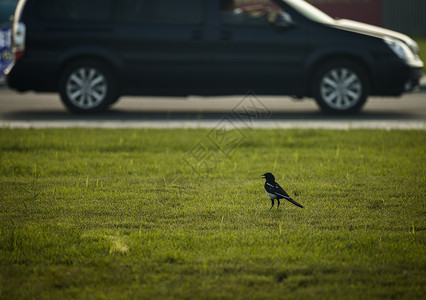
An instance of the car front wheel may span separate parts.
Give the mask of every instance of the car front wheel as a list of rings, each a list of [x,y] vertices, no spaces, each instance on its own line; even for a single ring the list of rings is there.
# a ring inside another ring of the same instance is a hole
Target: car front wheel
[[[107,66],[97,61],[86,60],[82,60],[70,64],[62,73],[59,88],[61,98],[66,107],[73,112],[82,113],[89,113],[101,111],[105,109],[112,103],[118,99],[116,88],[116,83],[113,74]]]
[[[369,87],[367,77],[365,71],[357,65],[355,63],[343,61],[336,61],[325,65],[317,71],[313,81],[313,94],[317,103],[323,111],[335,113],[351,113],[359,111],[367,100]]]

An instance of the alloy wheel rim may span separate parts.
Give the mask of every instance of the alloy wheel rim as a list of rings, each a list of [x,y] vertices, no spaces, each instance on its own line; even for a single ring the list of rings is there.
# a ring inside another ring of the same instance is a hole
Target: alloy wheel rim
[[[78,69],[70,74],[66,83],[66,93],[71,103],[78,108],[87,110],[99,106],[104,101],[107,94],[107,82],[105,76],[98,70],[92,67],[84,67]]]
[[[361,81],[358,75],[352,70],[345,68],[336,68],[331,70],[321,79],[320,90],[322,98],[327,105],[332,108],[338,110],[346,110],[356,105],[360,100],[362,96],[363,90]]]

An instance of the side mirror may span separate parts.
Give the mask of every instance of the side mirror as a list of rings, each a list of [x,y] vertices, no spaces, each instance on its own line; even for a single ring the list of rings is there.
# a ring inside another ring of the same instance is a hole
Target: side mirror
[[[277,27],[283,28],[287,28],[295,26],[295,23],[293,22],[292,17],[287,13],[285,12],[281,12],[276,15],[274,23]]]

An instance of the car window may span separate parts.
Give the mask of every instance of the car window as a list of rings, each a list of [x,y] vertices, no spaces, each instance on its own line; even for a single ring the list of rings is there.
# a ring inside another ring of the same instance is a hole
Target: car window
[[[113,0],[71,0],[38,0],[38,15],[48,20],[67,21],[81,21],[98,22],[107,21],[112,18],[112,8]]]
[[[223,25],[238,26],[251,26],[255,27],[264,26],[268,26],[273,23],[278,13],[282,12],[281,8],[274,3],[268,0],[219,0],[220,4],[222,23]]]
[[[150,0],[123,0],[119,2],[119,6],[116,10],[116,20],[120,22],[129,23],[152,24],[183,24],[201,24],[204,20],[204,0],[158,0],[154,1]]]

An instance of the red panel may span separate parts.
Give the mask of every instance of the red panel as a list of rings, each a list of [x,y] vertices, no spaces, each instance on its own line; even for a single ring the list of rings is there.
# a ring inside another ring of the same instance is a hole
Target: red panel
[[[318,8],[334,18],[340,18],[349,19],[366,23],[378,26],[382,26],[381,13],[381,0],[307,0],[312,4]]]

